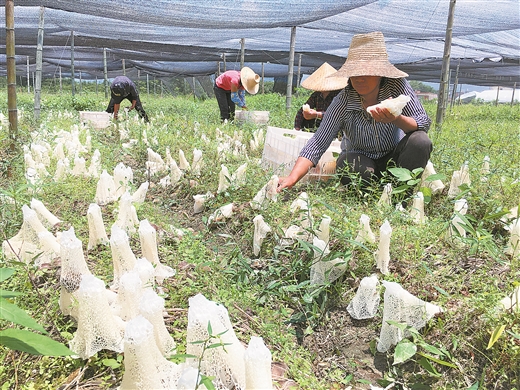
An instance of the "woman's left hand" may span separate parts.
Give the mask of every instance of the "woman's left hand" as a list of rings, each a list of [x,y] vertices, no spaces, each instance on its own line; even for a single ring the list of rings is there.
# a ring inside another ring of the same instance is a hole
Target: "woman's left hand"
[[[391,123],[395,121],[398,117],[399,116],[395,116],[386,108],[377,108],[371,112],[373,118],[376,122],[385,123]]]

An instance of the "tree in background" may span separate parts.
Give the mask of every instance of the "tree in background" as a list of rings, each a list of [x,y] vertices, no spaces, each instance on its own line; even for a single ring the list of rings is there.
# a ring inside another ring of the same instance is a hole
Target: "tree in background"
[[[434,88],[419,81],[410,80],[409,82],[412,87],[415,91],[426,92],[437,93],[438,91]]]

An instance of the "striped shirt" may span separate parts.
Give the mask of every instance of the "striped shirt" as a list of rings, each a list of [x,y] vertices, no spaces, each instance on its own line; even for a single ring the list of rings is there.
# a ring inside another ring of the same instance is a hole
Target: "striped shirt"
[[[336,96],[328,108],[318,129],[300,152],[300,156],[308,159],[316,164],[340,131],[343,133],[342,152],[352,152],[362,154],[372,159],[378,159],[390,153],[404,136],[404,131],[391,123],[385,123],[375,122],[371,116],[363,109],[360,96],[353,87],[349,84]],[[411,99],[402,110],[402,115],[414,118],[418,126],[417,130],[428,131],[431,121],[411,86],[405,78],[382,78],[378,96],[378,103],[391,97],[395,98],[402,94],[409,96]]]

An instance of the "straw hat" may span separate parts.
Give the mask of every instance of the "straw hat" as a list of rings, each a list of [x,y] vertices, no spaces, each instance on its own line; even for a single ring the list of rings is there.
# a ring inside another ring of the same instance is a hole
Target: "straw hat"
[[[325,61],[320,67],[301,83],[301,86],[307,89],[315,91],[332,91],[341,89],[345,87],[348,82],[348,78],[337,77],[331,78],[327,77],[337,72],[335,68],[334,68]]]
[[[260,76],[254,72],[251,68],[247,67],[243,67],[240,72],[241,80],[242,85],[243,85],[247,92],[253,95],[257,93],[259,89]]]
[[[408,74],[399,70],[389,62],[383,34],[380,32],[373,32],[371,33],[354,35],[349,48],[347,58],[344,64],[333,77],[338,76],[344,77],[363,76],[378,76],[392,78],[398,78],[407,77]]]

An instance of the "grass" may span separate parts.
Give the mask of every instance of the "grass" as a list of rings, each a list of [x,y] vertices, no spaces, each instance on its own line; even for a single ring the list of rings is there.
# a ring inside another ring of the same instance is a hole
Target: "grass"
[[[181,353],[185,352],[188,298],[198,293],[227,307],[238,338],[246,344],[252,336],[261,336],[273,354],[273,361],[284,363],[288,368],[285,375],[303,389],[369,388],[368,383],[383,385],[395,382],[395,388],[472,389],[520,389],[520,320],[519,313],[496,311],[497,302],[511,292],[520,279],[519,260],[503,254],[509,237],[500,216],[520,203],[520,106],[467,105],[454,107],[446,116],[442,131],[429,131],[434,144],[432,162],[448,187],[452,172],[468,162],[473,183],[462,195],[468,200],[468,233],[463,246],[454,245],[445,237],[453,212],[453,201],[444,194],[434,195],[425,207],[428,222],[415,226],[407,215],[377,204],[381,192],[363,193],[341,186],[336,180],[303,183],[281,195],[261,213],[273,231],[264,241],[259,259],[252,255],[253,219],[258,212],[247,205],[272,175],[257,164],[262,149],[239,155],[219,155],[216,139],[220,131],[248,145],[256,126],[251,124],[220,126],[215,99],[197,101],[189,97],[160,97],[143,94],[142,101],[153,122],[145,132],[153,150],[164,157],[168,148],[175,160],[181,148],[191,163],[194,148],[203,150],[204,167],[199,177],[188,172],[176,187],[159,187],[159,175],[149,178],[145,167],[148,146],[143,142],[143,125],[131,119],[119,123],[131,137],[141,141],[131,150],[122,149],[118,130],[90,130],[93,150],[100,149],[103,169],[111,173],[119,161],[133,168],[135,188],[148,179],[152,181],[145,203],[136,207],[140,221],[145,218],[158,227],[160,261],[176,269],[178,274],[165,282],[167,325]],[[425,343],[448,350],[451,367],[431,360],[439,376],[425,369],[418,354],[404,364],[393,365],[393,352],[370,354],[370,342],[378,338],[382,317],[382,305],[375,318],[356,324],[345,311],[362,278],[376,272],[373,254],[378,244],[355,245],[360,214],[368,214],[375,234],[386,219],[392,226],[390,274],[378,278],[397,282],[417,297],[445,308],[420,333]],[[121,381],[124,365],[112,364],[118,357],[115,352],[103,351],[87,360],[33,356],[1,348],[0,389],[56,389],[80,375],[79,388],[114,388]],[[95,195],[97,179],[68,176],[57,183],[47,178],[38,187],[37,197],[64,222],[56,231],[72,227],[84,244],[87,263],[94,274],[109,283],[113,275],[110,248],[100,247],[87,253],[88,231],[86,212]],[[288,208],[302,190],[308,193],[315,223],[325,214],[331,217],[331,252],[348,262],[347,272],[334,283],[315,288],[308,285],[312,248],[303,241],[281,249],[277,243],[284,229],[300,220]],[[54,339],[66,343],[75,334],[75,322],[59,312],[59,267],[42,270],[28,265],[3,261],[5,265],[17,269],[17,273],[1,285],[2,289],[25,292],[12,300],[42,323]],[[71,129],[80,122],[77,110],[103,110],[107,102],[93,93],[70,98],[63,95],[43,94],[41,124],[31,119],[31,96],[20,92],[18,100],[23,111],[19,123],[19,146],[28,145],[42,134]],[[22,222],[21,207],[34,197],[25,183],[22,151],[10,151],[5,125],[0,132],[0,189],[16,201],[0,203],[3,240],[17,234]],[[291,129],[296,110],[308,96],[302,91],[293,98],[293,111],[285,113],[285,97],[275,94],[247,96],[250,109],[270,111],[270,125]],[[207,201],[205,212],[193,216],[193,195],[216,191],[222,163],[233,172],[246,161],[248,165],[246,183],[239,188],[231,188]],[[232,219],[208,227],[205,222],[217,208],[232,202],[237,206]],[[480,167],[486,154],[491,158],[491,172],[486,182],[481,181]],[[106,227],[116,218],[115,203],[102,207]],[[493,346],[487,349],[492,330],[505,324],[505,330]],[[185,235],[179,241],[171,227],[184,229]],[[435,104],[424,103],[431,117],[435,117]],[[137,256],[140,252],[138,238],[130,241]],[[0,321],[0,329],[13,325]],[[47,170],[54,173],[55,160]],[[356,343],[356,350],[347,349]]]

